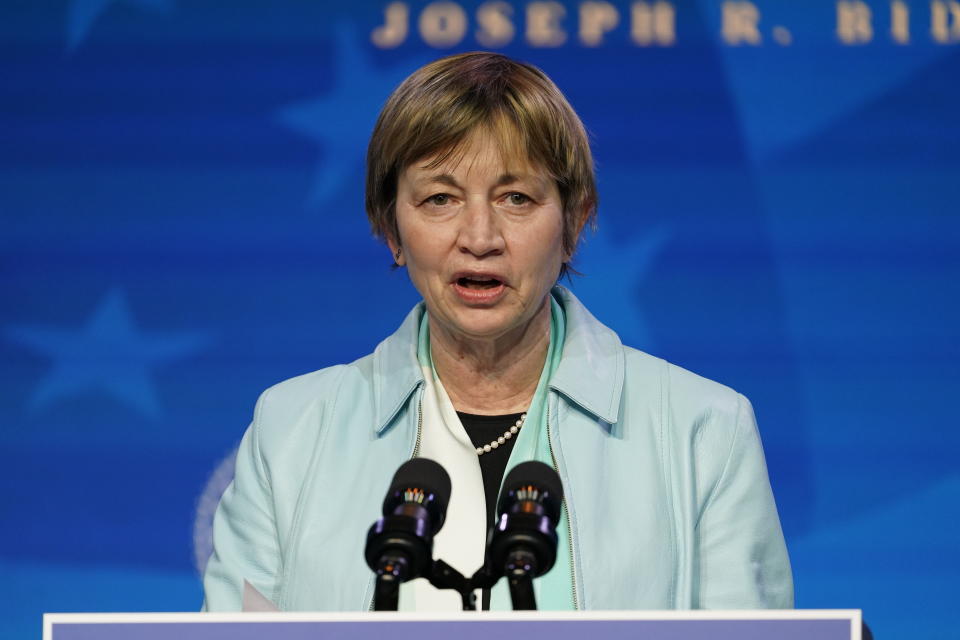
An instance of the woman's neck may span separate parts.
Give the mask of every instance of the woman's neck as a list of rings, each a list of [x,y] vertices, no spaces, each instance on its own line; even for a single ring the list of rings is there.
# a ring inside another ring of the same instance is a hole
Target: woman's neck
[[[527,410],[536,391],[549,347],[550,335],[550,303],[547,297],[542,308],[527,325],[507,335],[492,339],[479,340],[457,336],[431,324],[430,329],[431,347],[434,367],[455,409],[462,412],[484,415],[497,415],[523,412]]]

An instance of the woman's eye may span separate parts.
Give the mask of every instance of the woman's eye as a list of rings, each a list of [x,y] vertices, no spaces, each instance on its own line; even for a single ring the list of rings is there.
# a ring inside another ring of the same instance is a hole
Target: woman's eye
[[[517,192],[513,192],[508,195],[507,198],[508,203],[512,205],[522,205],[526,204],[530,202],[530,198],[524,194]]]
[[[439,193],[441,194],[435,194],[427,198],[426,202],[430,204],[441,206],[448,204],[450,200],[449,194]]]

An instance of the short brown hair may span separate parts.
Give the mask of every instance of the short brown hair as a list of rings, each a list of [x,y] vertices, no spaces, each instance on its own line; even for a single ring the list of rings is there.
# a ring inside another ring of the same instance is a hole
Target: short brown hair
[[[396,198],[399,175],[413,162],[434,155],[440,155],[437,164],[456,153],[472,132],[481,127],[489,127],[507,154],[515,154],[540,166],[555,180],[562,200],[564,220],[563,249],[567,255],[573,255],[582,227],[595,219],[597,199],[593,161],[585,129],[578,116],[555,84],[538,68],[495,53],[474,52],[449,56],[423,66],[408,77],[389,97],[378,118],[368,147],[365,204],[373,232],[378,237],[399,240],[396,218]],[[565,263],[561,275],[568,269]]]

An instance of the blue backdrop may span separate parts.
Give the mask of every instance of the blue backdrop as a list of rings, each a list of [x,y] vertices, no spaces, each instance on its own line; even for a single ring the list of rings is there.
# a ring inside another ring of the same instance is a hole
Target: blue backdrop
[[[957,400],[960,383],[960,3],[880,1],[467,2],[71,0],[58,2],[5,2],[0,10],[0,490],[0,637],[37,637],[41,611],[194,610],[201,602],[197,572],[209,547],[208,521],[258,392],[281,379],[364,355],[394,329],[416,297],[403,272],[390,272],[388,251],[371,239],[362,208],[363,153],[376,113],[393,86],[419,65],[446,52],[490,47],[539,65],[553,77],[581,114],[593,137],[601,192],[600,227],[583,244],[572,288],[624,341],[740,390],[754,402],[795,571],[799,607],[861,607],[881,638],[953,638],[949,617],[960,576]]]

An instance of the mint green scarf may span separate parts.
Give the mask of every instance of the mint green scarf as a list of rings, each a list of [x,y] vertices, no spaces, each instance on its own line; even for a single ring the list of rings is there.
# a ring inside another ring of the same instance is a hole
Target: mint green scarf
[[[549,411],[547,403],[550,380],[560,363],[565,335],[565,316],[562,308],[551,293],[551,318],[549,346],[543,370],[523,427],[517,437],[507,465],[507,474],[518,464],[525,461],[536,460],[556,468],[550,448],[548,425]],[[534,585],[538,608],[542,610],[574,610],[573,579],[567,510],[564,504],[557,530],[559,540],[555,565],[546,575],[536,580]],[[424,313],[420,326],[418,350],[418,359],[421,365],[433,368],[429,334],[428,314]],[[491,610],[512,610],[508,584],[502,579],[491,592]],[[556,416],[552,416],[552,420],[556,425]]]

